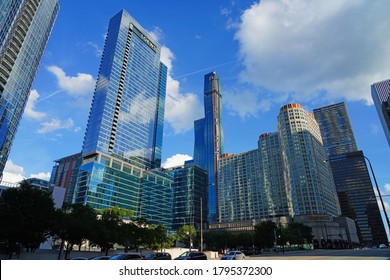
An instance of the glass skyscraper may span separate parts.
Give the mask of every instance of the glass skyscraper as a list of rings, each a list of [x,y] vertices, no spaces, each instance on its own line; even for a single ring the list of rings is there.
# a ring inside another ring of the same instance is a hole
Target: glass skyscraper
[[[59,7],[58,0],[5,0],[0,2],[0,117],[0,177],[1,177],[11,148],[14,137],[30,93],[31,88],[34,80],[48,40],[58,13]]]
[[[315,109],[314,110],[314,114],[315,118],[319,125],[323,141],[323,144],[328,154],[328,156],[339,155],[344,153],[357,151],[357,146],[352,128],[346,108],[345,103],[343,102]]]
[[[134,211],[134,216],[139,216],[146,209],[140,209],[143,177],[149,175],[148,170],[160,167],[163,131],[165,99],[166,89],[167,67],[160,62],[161,47],[152,38],[143,27],[132,18],[126,11],[122,10],[110,20],[107,36],[85,135],[82,153],[83,161],[79,172],[77,186],[73,202],[91,205],[95,209],[107,208],[117,206]],[[153,185],[147,180],[149,186]]]
[[[341,211],[342,215],[349,217],[355,221],[360,242],[367,246],[376,245],[387,242],[387,238],[377,202],[363,152],[358,150],[346,107],[344,103],[339,103],[315,109],[314,110],[315,117],[319,124],[325,148],[327,152],[340,203]]]
[[[172,187],[173,189],[173,202],[174,200],[173,209],[173,229],[178,229],[185,225],[192,225],[199,230],[201,223],[205,223],[207,220],[207,215],[208,175],[206,171],[193,163],[187,163],[183,166],[168,169],[173,179]]]
[[[389,145],[390,147],[390,79],[379,82],[375,83],[371,86],[371,92],[374,103],[379,117]]]
[[[205,169],[208,173],[209,194],[208,195],[208,218],[209,222],[214,222],[218,219],[217,215],[218,211],[218,195],[217,191],[218,175],[218,161],[223,152],[223,136],[221,112],[222,108],[222,98],[219,79],[215,71],[214,71],[204,76],[204,101],[205,117],[202,119],[196,120],[194,124],[195,137],[194,154],[194,163]]]

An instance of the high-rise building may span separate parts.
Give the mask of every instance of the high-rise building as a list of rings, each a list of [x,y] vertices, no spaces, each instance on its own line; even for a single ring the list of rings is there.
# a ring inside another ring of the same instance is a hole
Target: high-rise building
[[[346,107],[344,103],[336,104],[314,109],[315,117],[319,124],[325,147],[327,151],[340,204],[342,215],[355,220],[360,241],[365,245],[370,245],[384,243],[387,239],[383,223],[366,163],[364,153],[358,150],[353,134],[352,128]]]
[[[53,27],[59,8],[58,0],[6,0],[0,2],[0,115],[0,177],[1,177],[11,148],[14,137],[30,93],[31,88],[47,43]]]
[[[218,175],[218,161],[223,153],[223,136],[221,112],[222,108],[222,98],[219,79],[215,71],[214,71],[204,76],[204,101],[205,117],[202,119],[196,120],[194,124],[195,139],[194,152],[194,163],[205,169],[208,173],[208,218],[209,222],[213,222],[217,220],[218,206],[218,195],[217,191]]]
[[[371,86],[371,92],[374,103],[384,131],[386,137],[390,147],[390,79],[379,82],[375,83]]]
[[[78,171],[81,164],[82,159],[81,157],[81,153],[78,153],[56,160],[51,173],[50,184],[66,189],[65,195],[64,202],[70,204],[72,203],[74,192],[76,186]]]
[[[363,152],[359,151],[329,157],[330,166],[331,165],[341,207],[342,215],[350,218],[354,220],[356,224],[359,238],[361,243],[366,246],[378,245],[383,243],[387,244],[387,237],[382,219],[376,198],[368,171]]]
[[[192,163],[187,163],[183,166],[175,167],[170,169],[169,172],[173,179],[172,187],[173,189],[173,229],[178,229],[185,225],[193,225],[196,229],[200,228],[201,224],[206,222],[207,216],[208,174],[204,169]]]
[[[134,216],[138,216],[147,210],[141,208],[142,181],[144,175],[148,177],[149,170],[160,166],[164,116],[167,71],[167,67],[160,62],[161,47],[140,24],[135,21],[126,11],[122,10],[110,20],[107,36],[87,126],[82,152],[83,160],[79,170],[78,180],[74,198],[75,203],[87,204],[96,209],[107,208],[117,206],[134,211]]]
[[[286,183],[287,197],[291,201],[294,216],[301,215],[326,214],[336,216],[340,216],[340,207],[334,182],[329,164],[326,162],[327,158],[326,152],[323,146],[320,130],[317,122],[312,114],[304,110],[300,104],[293,103],[282,107],[278,116],[278,128],[284,164],[284,169],[286,172]]]
[[[324,146],[329,156],[344,154],[345,153],[357,151],[357,146],[352,128],[347,111],[346,107],[344,102],[335,104],[315,109],[314,110],[314,114],[315,118],[319,125],[321,133]]]

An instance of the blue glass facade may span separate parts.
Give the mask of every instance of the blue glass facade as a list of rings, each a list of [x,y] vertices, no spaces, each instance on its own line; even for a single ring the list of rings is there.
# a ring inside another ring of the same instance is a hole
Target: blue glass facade
[[[390,79],[378,82],[371,85],[371,93],[376,109],[377,113],[382,125],[388,144],[390,147]]]
[[[2,173],[10,151],[13,140],[27,101],[35,77],[48,40],[58,13],[59,5],[57,0],[26,0],[22,1],[1,1],[0,4],[0,177]]]
[[[314,108],[314,112],[315,118],[319,125],[323,141],[323,144],[327,152],[328,156],[340,155],[345,153],[357,151],[357,146],[352,128],[346,108],[345,104],[344,102],[335,104],[315,109]]]
[[[208,197],[208,174],[204,169],[190,162],[182,167],[171,168],[169,172],[173,179],[172,188],[173,186],[173,229],[178,229],[185,225],[192,225],[199,230],[202,221],[204,224],[207,220],[208,204],[207,195]]]
[[[116,206],[134,211],[134,216],[139,217],[143,216],[153,223],[163,222],[167,227],[172,222],[171,205],[172,194],[168,177],[154,169],[160,167],[164,117],[165,96],[166,90],[167,67],[159,61],[161,48],[150,36],[126,11],[122,10],[110,20],[108,31],[96,86],[86,130],[82,152],[83,162],[80,168],[74,199],[75,203],[87,204],[96,209],[106,208]]]
[[[209,222],[214,222],[218,219],[217,215],[218,211],[218,195],[217,191],[218,175],[218,161],[223,152],[223,136],[221,112],[222,106],[222,98],[219,80],[219,78],[214,71],[204,76],[204,100],[205,118],[195,121],[194,126],[195,135],[194,158],[194,163],[208,171],[208,191],[208,218]]]
[[[147,168],[159,167],[161,160],[161,152],[167,69],[160,61],[160,46],[152,40],[145,30],[125,11],[122,11],[111,19],[91,109],[83,147],[83,155],[87,155],[96,151],[117,156],[121,158],[137,162]]]

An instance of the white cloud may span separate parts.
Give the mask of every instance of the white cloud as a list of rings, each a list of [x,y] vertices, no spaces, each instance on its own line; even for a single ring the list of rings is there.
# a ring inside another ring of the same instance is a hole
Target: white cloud
[[[168,168],[173,167],[180,166],[184,165],[184,162],[190,160],[192,160],[192,157],[186,154],[175,154],[166,160],[162,165],[163,168]]]
[[[245,69],[241,74],[241,80],[258,86],[262,86],[279,94],[290,93],[295,101],[310,101],[320,98],[331,100],[343,98],[350,101],[362,100],[371,105],[370,85],[374,82],[388,78],[390,74],[390,55],[390,36],[386,36],[390,22],[388,14],[390,7],[390,1],[350,0],[314,0],[310,1],[302,0],[264,0],[254,4],[243,13],[235,38],[239,41],[240,53]]]
[[[171,125],[174,130],[176,134],[185,132],[193,128],[193,124],[194,120],[201,118],[203,114],[202,107],[198,98],[194,93],[186,93],[184,94],[180,93],[180,82],[172,78],[172,62],[175,57],[171,50],[166,47],[162,47],[161,52],[161,60],[168,68],[166,104],[165,107],[165,118],[167,122]]]
[[[40,134],[45,134],[53,132],[61,129],[65,129],[72,130],[76,132],[80,131],[80,128],[75,126],[73,119],[69,118],[67,120],[63,121],[57,118],[52,118],[50,121],[42,123],[40,128],[36,131]]]
[[[36,178],[46,180],[48,181],[50,179],[51,173],[49,172],[40,172],[36,174],[32,174],[31,173],[30,178]]]
[[[386,193],[390,193],[390,184],[385,184],[384,187],[384,189]]]
[[[24,174],[24,168],[15,164],[10,160],[9,159],[6,163],[3,173],[3,175],[2,182],[17,183],[25,179]]]
[[[39,97],[40,96],[37,90],[31,90],[28,101],[27,101],[24,113],[25,116],[32,119],[42,119],[46,117],[46,113],[36,111],[35,108],[35,104],[36,104]]]
[[[88,95],[93,93],[96,82],[92,75],[83,73],[77,73],[75,77],[67,76],[63,69],[57,66],[52,65],[47,68],[47,69],[56,76],[58,85],[60,89],[67,91],[71,96],[80,96]]]

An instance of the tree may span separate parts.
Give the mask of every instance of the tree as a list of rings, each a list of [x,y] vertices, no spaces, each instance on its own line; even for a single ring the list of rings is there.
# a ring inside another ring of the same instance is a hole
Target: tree
[[[19,244],[23,245],[27,250],[34,251],[38,248],[40,244],[46,241],[50,234],[53,225],[55,214],[54,204],[50,194],[31,186],[32,185],[25,180],[21,182],[19,187],[6,189],[0,198],[0,239],[8,243],[9,248],[15,248]]]
[[[174,241],[174,237],[167,234],[167,231],[165,227],[161,224],[158,225],[150,228],[151,243],[149,244],[151,248],[152,247],[156,248],[157,250],[161,250],[164,248],[169,248],[173,245]]]
[[[82,243],[86,240],[91,238],[94,225],[96,224],[97,214],[95,210],[91,207],[78,204],[73,205],[66,205],[61,209],[57,211],[56,228],[52,231],[57,237],[61,239],[61,249],[66,242],[66,252],[65,259],[69,258],[70,253],[72,250],[74,245],[78,245],[80,250]]]
[[[288,224],[288,225],[283,232],[284,238],[287,241],[291,244],[298,244],[311,243],[313,238],[312,233],[312,228],[301,223],[296,222]]]
[[[258,248],[272,248],[274,245],[276,240],[275,239],[276,232],[277,228],[277,226],[274,222],[270,221],[264,221],[255,226],[254,243]]]
[[[176,232],[176,237],[178,241],[188,246],[193,245],[191,244],[190,243],[190,238],[192,243],[194,239],[195,241],[196,235],[196,230],[194,226],[190,225],[184,225],[183,227],[179,228]]]

